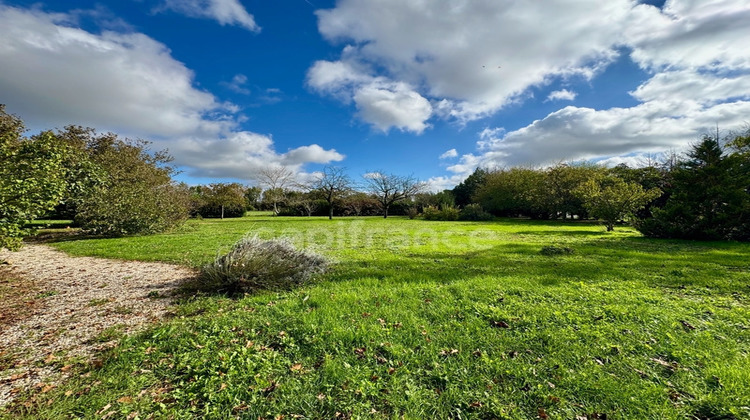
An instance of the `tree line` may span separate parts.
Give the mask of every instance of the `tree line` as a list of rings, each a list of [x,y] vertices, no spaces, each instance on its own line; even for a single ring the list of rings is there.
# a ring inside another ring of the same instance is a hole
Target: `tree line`
[[[48,130],[28,137],[22,119],[5,111],[5,106],[0,103],[0,248],[17,249],[22,238],[31,232],[30,222],[42,218],[70,220],[86,234],[104,236],[143,234],[162,232],[178,226],[191,216],[212,217],[237,217],[252,209],[270,209],[277,215],[313,215],[324,211],[331,219],[335,214],[368,215],[378,213],[387,218],[389,212],[404,213],[401,204],[423,189],[425,185],[412,177],[375,172],[366,175],[367,193],[359,191],[343,168],[327,167],[304,182],[297,181],[296,174],[283,166],[266,168],[255,176],[259,186],[247,187],[237,183],[218,183],[202,186],[190,186],[173,180],[178,171],[166,151],[152,151],[147,141],[122,138],[112,133],[98,133],[94,129],[71,125],[61,130]]]
[[[379,215],[387,218],[389,214],[406,214],[411,204],[410,200],[424,189],[425,184],[412,177],[385,173],[381,171],[372,172],[363,176],[363,183],[357,184],[347,174],[345,168],[329,166],[324,167],[322,171],[312,174],[308,180],[302,181],[297,180],[294,172],[283,166],[263,168],[254,177],[259,186],[246,187],[238,183],[217,183],[204,186],[194,186],[189,188],[191,195],[191,214],[195,216],[208,217],[239,217],[249,210],[262,210],[271,211],[278,216],[327,216],[331,219],[335,216],[368,216]]]
[[[359,183],[354,182],[343,168],[329,166],[301,181],[288,167],[270,166],[255,173],[256,186],[228,183],[188,186],[173,179],[177,171],[166,151],[151,151],[149,142],[121,138],[113,133],[97,133],[94,129],[77,126],[26,136],[23,122],[0,107],[0,247],[15,248],[29,231],[28,222],[44,217],[71,220],[87,234],[112,236],[161,232],[178,226],[190,217],[239,217],[249,210],[268,210],[279,216],[357,216],[420,215],[428,220],[487,220],[495,216],[566,220],[601,219],[609,230],[626,220],[648,237],[718,240],[750,240],[750,129],[722,137],[706,135],[683,156],[674,155],[662,163],[651,162],[637,169],[622,164],[611,169],[592,164],[560,164],[544,169],[518,167],[492,170],[479,168],[455,188],[436,193],[426,192],[426,185],[415,178],[376,171],[365,174]]]
[[[495,216],[569,220],[574,219],[602,219],[609,230],[613,230],[617,223],[627,220],[647,237],[710,240],[750,240],[750,128],[721,137],[718,133],[704,136],[683,156],[673,154],[660,163],[652,161],[641,167],[633,168],[623,164],[610,168],[589,164],[560,164],[546,169],[514,168],[495,170],[479,169],[450,191],[457,206],[478,205]]]
[[[148,142],[121,138],[112,133],[101,134],[90,128],[71,126],[56,131],[48,130],[29,137],[23,136],[26,130],[24,124],[18,117],[6,113],[4,105],[0,105],[0,247],[15,249],[20,245],[21,238],[29,233],[28,222],[46,216],[71,219],[87,233],[97,235],[117,235],[160,232],[180,225],[188,216],[189,196],[187,186],[174,182],[175,168],[170,165],[171,159],[164,151],[151,152]]]

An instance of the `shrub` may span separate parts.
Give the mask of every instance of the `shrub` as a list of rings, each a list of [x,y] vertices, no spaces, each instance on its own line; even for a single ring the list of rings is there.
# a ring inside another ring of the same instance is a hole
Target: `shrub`
[[[324,272],[328,264],[326,259],[318,255],[296,249],[288,240],[263,240],[256,237],[246,237],[235,243],[229,253],[219,257],[213,262],[206,265],[202,268],[199,281],[202,289],[229,292],[251,291],[265,289],[277,290],[282,289],[288,289],[305,283],[315,274]]]
[[[575,252],[572,248],[561,246],[549,245],[544,247],[540,250],[540,254],[547,256],[564,255],[569,255]]]
[[[409,207],[407,211],[407,215],[409,219],[415,219],[418,214],[418,211],[416,207]]]
[[[440,220],[440,210],[435,207],[429,206],[431,207],[425,207],[423,211],[423,218],[426,220]]]
[[[492,220],[493,216],[489,213],[483,210],[479,204],[470,204],[460,211],[459,220],[470,221],[485,221]]]
[[[75,220],[85,232],[96,235],[114,236],[163,232],[178,226],[189,217],[190,198],[187,186],[175,183],[171,177],[177,170],[168,164],[172,159],[164,152],[150,152],[147,142],[122,139],[113,134],[98,135],[91,130],[86,140],[88,144],[87,149],[90,159],[105,172],[102,184],[86,190],[80,197]]]
[[[425,208],[423,212],[423,216],[425,220],[438,221],[453,221],[458,220],[459,216],[459,210],[453,207],[447,207],[447,206],[440,210],[435,207],[430,206]]]

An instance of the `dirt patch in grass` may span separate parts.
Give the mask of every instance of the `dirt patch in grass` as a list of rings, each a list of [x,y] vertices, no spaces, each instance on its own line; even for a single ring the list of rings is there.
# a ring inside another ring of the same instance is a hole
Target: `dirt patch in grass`
[[[116,344],[122,335],[131,333],[166,316],[169,312],[174,292],[183,282],[193,279],[197,273],[189,269],[169,264],[111,260],[86,257],[72,257],[43,245],[29,244],[16,253],[0,249],[0,367],[0,408],[28,391],[53,386],[66,378],[74,363],[91,363],[98,352]],[[119,331],[115,336],[106,332]]]
[[[39,290],[34,282],[16,275],[10,268],[10,264],[4,261],[0,261],[0,330],[4,330],[15,323],[29,316],[44,303],[38,298]]]

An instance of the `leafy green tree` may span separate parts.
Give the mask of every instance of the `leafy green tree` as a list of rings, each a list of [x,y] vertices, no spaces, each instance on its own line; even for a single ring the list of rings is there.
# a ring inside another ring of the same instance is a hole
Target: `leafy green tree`
[[[637,211],[641,209],[648,203],[662,194],[661,190],[657,188],[646,190],[639,184],[634,182],[627,182],[616,176],[607,176],[588,180],[579,186],[574,192],[582,201],[590,216],[603,220],[608,231],[613,231],[616,223],[628,216],[632,216]]]
[[[634,182],[642,186],[644,190],[656,188],[660,189],[663,193],[640,209],[635,212],[634,216],[640,219],[652,217],[652,208],[662,208],[668,199],[672,180],[670,172],[665,168],[655,166],[652,159],[651,165],[637,168],[630,168],[625,164],[621,164],[609,170],[609,174],[620,178],[626,182]]]
[[[604,171],[604,168],[590,164],[576,165],[564,164],[560,164],[546,170],[546,178],[543,184],[545,188],[537,198],[543,198],[546,202],[543,204],[548,207],[550,216],[554,219],[559,218],[566,219],[577,215],[580,218],[588,218],[587,209],[583,204],[582,198],[575,192],[578,187],[589,180],[596,177]]]
[[[124,140],[112,133],[97,135],[93,132],[87,142],[87,150],[92,161],[104,171],[105,177],[102,183],[91,189],[81,198],[76,216],[76,220],[86,232],[99,235],[119,235],[153,233],[168,230],[179,225],[188,217],[189,201],[189,192],[187,186],[177,184],[171,180],[176,169],[168,165],[172,158],[163,151],[151,153],[148,147],[149,142]]]
[[[545,173],[541,171],[527,168],[512,168],[490,172],[485,175],[485,181],[477,190],[474,196],[476,203],[494,215],[515,217],[521,215],[536,218],[545,219],[549,217],[549,197],[544,189]]]
[[[454,197],[455,205],[463,207],[474,202],[474,196],[482,185],[484,184],[489,173],[487,170],[478,167],[473,173],[462,182],[455,187],[452,191]]]
[[[81,200],[88,195],[93,188],[102,185],[106,176],[105,171],[90,158],[88,150],[89,144],[96,135],[95,130],[91,128],[71,125],[62,130],[55,133],[58,142],[68,150],[62,163],[65,171],[66,189],[65,194],[56,207],[53,216],[60,219],[75,219]]]
[[[251,187],[246,187],[244,194],[246,201],[246,206],[248,210],[257,210],[259,206],[262,194],[262,188],[255,186]]]
[[[672,172],[673,183],[670,196],[664,207],[653,211],[653,218],[641,220],[637,226],[644,235],[654,237],[712,240],[750,240],[750,155],[742,151],[742,136],[738,136],[728,142],[730,146],[727,154],[716,137],[704,136],[702,140],[692,148],[685,159],[679,162]],[[741,147],[732,146],[735,142]]]
[[[235,183],[214,183],[206,187],[202,190],[203,200],[203,206],[200,212],[203,217],[220,217],[222,220],[225,216],[230,217],[241,217],[246,210],[247,202],[245,195],[245,189],[241,184]]]
[[[68,151],[58,143],[52,133],[46,132],[27,140],[21,135],[25,130],[23,123],[18,117],[6,113],[4,105],[0,105],[0,248],[17,249],[21,244],[21,238],[30,232],[25,226],[28,222],[41,216],[55,207],[64,195],[66,186],[63,162]]]

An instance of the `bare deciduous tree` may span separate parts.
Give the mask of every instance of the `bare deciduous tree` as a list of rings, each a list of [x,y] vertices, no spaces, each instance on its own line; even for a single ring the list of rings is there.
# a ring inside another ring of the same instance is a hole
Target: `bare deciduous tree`
[[[345,168],[326,166],[313,180],[308,186],[308,188],[319,193],[322,198],[329,204],[329,219],[333,218],[334,203],[352,190],[352,180],[345,172]]]
[[[380,171],[367,173],[364,177],[368,185],[369,191],[376,196],[383,211],[384,218],[387,218],[389,209],[392,204],[407,199],[424,190],[425,185],[412,176],[401,176],[390,174],[386,174]]]
[[[295,175],[293,171],[283,166],[274,166],[261,169],[257,174],[256,179],[260,185],[264,187],[264,199],[271,201],[273,206],[274,215],[278,215],[279,211],[278,207],[278,203],[284,199],[285,190],[295,184]]]

